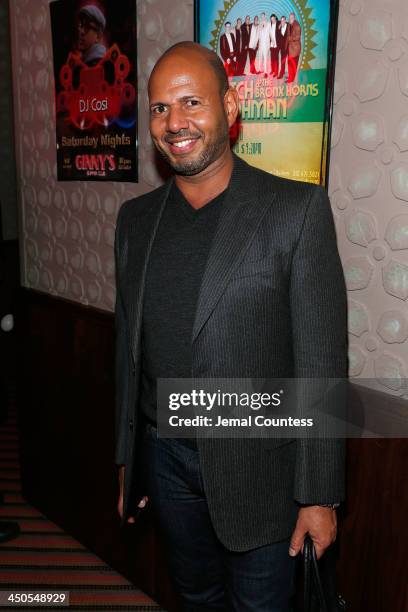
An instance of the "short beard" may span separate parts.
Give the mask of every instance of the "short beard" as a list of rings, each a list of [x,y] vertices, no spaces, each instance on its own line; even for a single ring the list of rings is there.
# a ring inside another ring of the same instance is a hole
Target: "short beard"
[[[167,162],[177,174],[184,176],[193,176],[203,171],[212,163],[220,158],[226,147],[226,143],[229,142],[229,130],[227,121],[224,119],[218,123],[216,131],[217,136],[215,140],[210,143],[200,155],[198,159],[180,161],[179,163],[175,162],[161,149],[157,147],[160,154]]]

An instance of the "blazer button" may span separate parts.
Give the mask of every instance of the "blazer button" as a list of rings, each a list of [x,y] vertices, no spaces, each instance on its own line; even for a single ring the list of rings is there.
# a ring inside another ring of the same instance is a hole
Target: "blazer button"
[[[134,423],[132,419],[130,420],[129,421],[129,427],[130,431],[133,431],[134,425]]]

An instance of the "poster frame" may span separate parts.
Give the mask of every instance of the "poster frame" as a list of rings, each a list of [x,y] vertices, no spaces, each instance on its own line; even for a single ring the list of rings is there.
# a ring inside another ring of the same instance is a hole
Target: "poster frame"
[[[139,159],[139,98],[138,83],[139,79],[138,68],[138,57],[139,51],[138,46],[137,29],[138,19],[137,8],[135,4],[132,22],[128,29],[128,41],[132,48],[132,53],[127,55],[131,65],[131,74],[134,73],[134,78],[127,77],[122,81],[134,88],[135,100],[133,104],[134,112],[129,116],[134,117],[134,123],[130,126],[125,124],[122,128],[126,133],[133,141],[128,149],[129,159],[133,161],[130,170],[117,170],[115,174],[89,174],[70,176],[65,172],[60,162],[61,156],[59,152],[59,141],[61,134],[58,119],[58,109],[57,100],[59,92],[61,92],[60,77],[62,64],[56,63],[60,53],[60,48],[56,56],[56,50],[59,44],[56,30],[54,30],[55,8],[64,3],[67,7],[71,4],[77,8],[89,4],[98,7],[101,3],[97,0],[78,0],[74,3],[69,0],[49,0],[49,12],[51,31],[53,84],[53,91],[55,98],[54,112],[55,124],[55,136],[57,172],[57,182],[71,182],[75,181],[96,182],[139,183],[140,179]],[[107,5],[108,11],[114,9],[114,0],[104,0],[102,4]],[[117,47],[118,42],[114,36],[110,44],[110,48]],[[83,136],[96,137],[92,129]],[[119,152],[126,156],[126,149]],[[119,42],[119,50],[122,48]],[[79,132],[76,137],[80,138]]]
[[[339,6],[340,0],[329,0],[330,16],[328,30],[327,61],[327,74],[325,94],[323,129],[321,154],[320,169],[320,183],[328,192],[329,186],[329,175],[331,151],[331,136],[333,119],[334,101],[334,91],[337,41],[339,14]],[[194,0],[194,41],[200,43],[200,8],[207,0]],[[224,0],[220,0],[220,4],[225,4]],[[324,180],[322,182],[322,176],[324,176]]]

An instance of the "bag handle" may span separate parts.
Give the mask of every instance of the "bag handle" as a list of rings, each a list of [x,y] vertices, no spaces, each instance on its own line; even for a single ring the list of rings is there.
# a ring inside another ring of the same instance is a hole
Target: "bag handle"
[[[303,558],[304,556],[304,612],[317,612],[312,609],[312,584],[314,585],[320,608],[319,612],[328,612],[328,609],[325,598],[318,565],[315,548],[312,540],[309,534],[307,534],[304,541]]]

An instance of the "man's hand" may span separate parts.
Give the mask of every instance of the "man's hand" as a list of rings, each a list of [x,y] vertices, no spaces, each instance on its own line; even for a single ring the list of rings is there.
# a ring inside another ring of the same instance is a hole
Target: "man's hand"
[[[123,516],[123,512],[124,490],[124,484],[125,466],[121,466],[119,469],[119,496],[118,503],[117,507],[120,518],[124,517]],[[144,496],[139,503],[138,506],[141,510],[145,507],[148,501],[148,497]],[[135,517],[131,516],[127,519],[127,523],[135,523]]]
[[[289,551],[289,556],[296,556],[303,548],[304,538],[308,532],[314,544],[316,552],[316,557],[319,559],[327,548],[335,541],[337,532],[337,521],[336,510],[330,508],[318,506],[310,506],[300,508],[295,529],[292,535]]]

